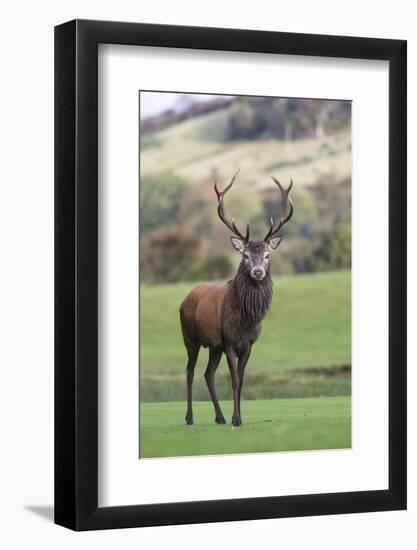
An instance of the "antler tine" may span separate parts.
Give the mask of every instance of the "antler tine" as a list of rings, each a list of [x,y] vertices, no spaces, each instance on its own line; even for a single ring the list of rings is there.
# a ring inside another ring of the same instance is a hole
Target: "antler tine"
[[[273,236],[275,236],[278,232],[291,218],[294,210],[293,206],[289,193],[293,185],[293,181],[291,178],[289,187],[286,190],[275,177],[271,176],[272,180],[276,183],[280,190],[281,194],[281,199],[280,216],[278,224],[276,228],[274,228],[273,218],[270,219],[270,228],[267,234],[264,239],[267,243]],[[289,212],[286,216],[287,205],[289,202]]]
[[[217,196],[218,202],[218,214],[220,218],[227,227],[237,236],[245,242],[249,242],[249,222],[247,225],[246,232],[245,236],[240,232],[235,223],[234,218],[231,222],[227,219],[224,208],[224,197],[227,192],[232,187],[239,172],[239,169],[235,174],[230,182],[223,191],[220,191],[217,186],[217,181],[215,182],[214,187]]]
[[[264,239],[264,241],[266,241],[267,242],[271,235],[273,231],[274,227],[274,222],[272,216],[270,219],[270,228]]]
[[[230,182],[223,191],[219,191],[218,187],[217,186],[217,181],[215,181],[214,187],[218,200],[220,201],[226,193],[233,185],[237,176],[239,173],[240,169],[239,168],[232,178]]]

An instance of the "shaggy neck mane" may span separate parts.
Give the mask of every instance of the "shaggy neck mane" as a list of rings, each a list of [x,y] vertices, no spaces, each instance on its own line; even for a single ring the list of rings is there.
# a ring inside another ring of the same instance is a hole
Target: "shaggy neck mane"
[[[241,263],[237,272],[231,283],[231,298],[235,311],[239,312],[240,319],[238,321],[240,325],[248,328],[253,327],[259,324],[265,316],[270,306],[272,299],[272,281],[269,266],[267,268],[265,278],[261,281],[254,281],[247,272],[244,267],[243,263]]]

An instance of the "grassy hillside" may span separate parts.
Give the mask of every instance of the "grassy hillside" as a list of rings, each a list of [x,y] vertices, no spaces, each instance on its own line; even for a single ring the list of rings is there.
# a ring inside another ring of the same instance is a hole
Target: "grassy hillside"
[[[222,143],[221,138],[227,114],[222,110],[185,121],[170,128],[143,137],[141,141],[140,169],[142,178],[165,172],[170,172],[191,181],[203,181],[212,176],[214,169],[221,178],[229,178],[236,169],[241,168],[241,174],[239,180],[241,184],[250,183],[258,186],[269,185],[268,178],[271,173],[275,173],[286,183],[292,176],[299,186],[311,184],[324,177],[330,176],[335,182],[351,176],[351,141],[350,130],[342,130],[338,134],[320,139],[304,139],[288,142],[273,139]]]
[[[351,417],[350,396],[307,399],[291,399],[246,401],[242,403],[242,411],[243,425],[236,429],[229,424],[223,425],[214,425],[212,405],[207,402],[197,402],[194,406],[195,425],[189,427],[184,424],[184,405],[180,403],[146,403],[141,405],[140,458],[171,456],[181,456],[226,454],[252,452],[262,452],[319,449],[349,448],[351,444]],[[222,404],[226,419],[230,420],[233,404],[229,401]]]
[[[351,338],[350,333],[351,314],[350,291],[350,272],[346,271],[331,272],[276,278],[274,282],[274,296],[271,310],[264,322],[261,336],[255,345],[247,368],[243,395],[246,399],[330,395],[345,395],[350,393]],[[185,375],[186,353],[182,340],[178,311],[180,302],[196,283],[177,283],[175,285],[141,286],[141,343],[140,350],[141,364],[141,399],[145,401],[162,401],[183,400],[185,396]],[[209,398],[204,382],[203,375],[207,359],[207,350],[202,349],[197,363],[194,392],[196,399],[204,400]],[[220,398],[230,398],[231,394],[228,370],[224,356],[216,377]]]

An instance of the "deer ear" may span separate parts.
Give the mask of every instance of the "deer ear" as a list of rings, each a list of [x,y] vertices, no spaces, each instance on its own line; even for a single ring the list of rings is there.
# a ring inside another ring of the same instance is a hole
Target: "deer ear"
[[[282,239],[282,236],[278,236],[278,237],[273,238],[269,241],[269,245],[270,249],[275,250],[279,245]]]
[[[242,254],[243,254],[245,248],[244,243],[240,238],[236,237],[231,237],[231,241],[233,246],[236,250]]]

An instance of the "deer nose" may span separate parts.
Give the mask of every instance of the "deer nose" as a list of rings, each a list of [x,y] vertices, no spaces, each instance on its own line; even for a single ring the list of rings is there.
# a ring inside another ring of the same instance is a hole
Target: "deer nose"
[[[251,274],[254,279],[260,280],[264,278],[265,274],[265,272],[263,268],[259,267],[256,267],[252,269]]]

